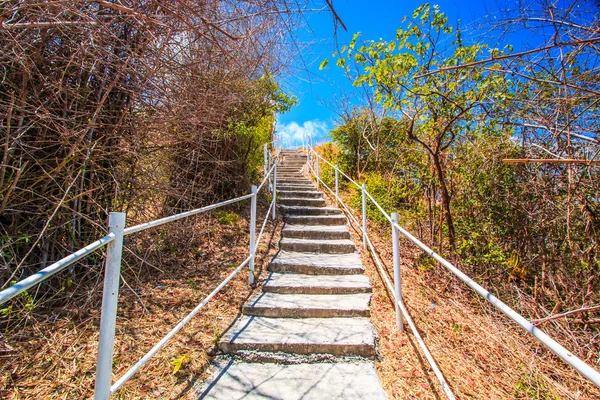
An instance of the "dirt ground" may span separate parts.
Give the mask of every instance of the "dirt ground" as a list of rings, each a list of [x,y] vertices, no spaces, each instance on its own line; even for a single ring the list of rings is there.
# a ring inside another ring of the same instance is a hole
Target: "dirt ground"
[[[230,208],[188,219],[164,229],[148,232],[141,238],[126,239],[128,261],[122,267],[128,279],[121,282],[114,355],[113,382],[131,367],[215,288],[248,256],[248,204],[242,204],[240,208]],[[101,299],[101,282],[90,282],[72,291],[64,289],[72,299],[59,309],[40,306],[22,315],[19,323],[7,324],[6,317],[0,340],[0,399],[73,399],[92,398],[93,394]],[[241,306],[252,290],[248,283],[248,270],[244,268],[162,349],[112,397],[119,399],[165,399],[187,397],[196,381],[204,377],[211,357],[216,353],[216,344],[220,336],[239,314]],[[260,280],[278,244],[281,222],[279,218],[276,223],[268,222],[257,256],[256,271]],[[268,203],[259,201],[257,213],[257,232],[261,227]],[[133,254],[149,256],[152,264],[142,263]]]
[[[418,330],[456,397],[462,399],[600,399],[600,390],[552,353],[515,323],[506,317],[441,266],[423,262],[422,251],[405,239],[400,240],[403,301]],[[371,302],[371,319],[379,335],[379,356],[376,367],[383,385],[391,399],[442,399],[447,398],[408,326],[404,324],[405,332],[397,330],[393,301],[386,288],[370,253],[363,250],[361,232],[354,226],[351,233],[373,285],[373,296]],[[368,232],[389,279],[393,283],[393,268],[390,229],[373,229]],[[570,343],[562,341],[562,345],[569,349]]]
[[[599,399],[600,391],[455,278],[440,266],[422,265],[419,250],[402,240],[401,247],[403,299],[415,324],[457,398],[492,399]],[[163,231],[146,234],[142,239],[127,242],[132,254],[151,254],[155,264],[137,263],[132,256],[124,267],[131,282],[122,281],[116,335],[113,380],[122,375],[246,258],[248,246],[247,212],[246,208],[200,216],[179,225],[167,235]],[[0,399],[65,399],[90,398],[93,393],[101,295],[100,285],[90,283],[74,291],[64,290],[73,300],[62,308],[50,310],[41,306],[25,314],[18,324],[3,322],[5,327],[0,336]],[[241,306],[252,290],[247,282],[248,274],[245,268],[177,335],[113,396],[119,399],[159,399],[191,398],[194,384],[203,379],[219,338],[239,314]],[[363,251],[360,231],[350,229],[373,285],[372,321],[379,334],[379,355],[376,366],[383,385],[391,399],[443,399],[445,396],[407,324],[403,333],[396,328],[393,305],[370,255]],[[264,278],[267,263],[276,251],[281,225],[279,218],[276,224],[268,222],[257,260],[257,273]],[[391,268],[391,246],[389,233],[384,230],[370,230],[370,236],[389,275]],[[267,205],[259,202],[258,226],[261,222]]]

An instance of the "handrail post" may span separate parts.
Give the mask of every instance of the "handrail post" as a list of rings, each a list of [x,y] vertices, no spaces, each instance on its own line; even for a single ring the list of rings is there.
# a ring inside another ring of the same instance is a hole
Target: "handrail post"
[[[339,202],[339,171],[337,163],[334,167],[335,173],[335,196],[337,201]]]
[[[318,154],[317,153],[315,158],[316,164],[316,175],[317,181],[316,179],[317,187],[318,188],[320,188],[320,166]]]
[[[277,162],[275,162],[273,170],[273,181],[272,202],[273,203],[272,210],[272,220],[274,221],[276,218],[276,194],[277,196],[276,189],[276,184],[277,166]]]
[[[124,235],[123,231],[126,223],[126,214],[121,212],[110,212],[108,221],[109,233],[115,233],[115,239],[107,245],[106,252],[105,272],[101,313],[100,332],[98,348],[95,385],[94,400],[108,400],[110,396],[110,389],[112,377],[112,365],[114,346],[114,341],[119,289],[122,252]]]
[[[362,183],[362,226],[363,246],[366,251],[367,249],[367,218],[366,197],[366,185]]]
[[[267,156],[268,157],[267,162],[267,171],[270,171],[271,167],[271,156],[269,152]],[[268,183],[268,192],[270,193],[272,192],[271,177],[269,174]]]
[[[251,199],[250,218],[250,231],[249,250],[250,254],[249,269],[249,284],[252,285],[254,284],[254,267],[256,247],[255,243],[256,225],[256,217],[257,195],[257,187],[254,185],[252,185],[251,190],[252,195]]]
[[[401,287],[400,260],[399,247],[399,238],[398,231],[395,225],[398,223],[398,214],[395,212],[391,214],[392,224],[392,236],[393,254],[394,276],[395,302],[396,319],[397,325],[400,331],[403,331],[402,315],[400,309],[399,304],[402,300]]]
[[[269,170],[268,171],[267,160],[268,154],[267,143],[265,143],[263,147],[263,177],[266,177]]]

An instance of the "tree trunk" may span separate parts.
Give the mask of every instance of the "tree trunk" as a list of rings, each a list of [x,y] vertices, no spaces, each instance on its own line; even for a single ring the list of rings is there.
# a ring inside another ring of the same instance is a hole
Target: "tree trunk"
[[[448,229],[449,241],[450,247],[454,252],[455,248],[455,232],[450,210],[450,197],[446,183],[445,179],[445,175],[441,161],[439,153],[433,153],[432,156],[440,185],[440,191],[442,204],[442,208],[444,216]]]
[[[435,223],[434,218],[435,218],[434,214],[435,194],[434,184],[433,179],[429,184],[426,192],[427,194],[428,213],[429,219],[429,225],[430,243],[434,244],[434,237]]]

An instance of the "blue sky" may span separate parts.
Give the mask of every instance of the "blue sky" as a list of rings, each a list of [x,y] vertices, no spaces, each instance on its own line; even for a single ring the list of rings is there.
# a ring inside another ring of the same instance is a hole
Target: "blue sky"
[[[312,135],[314,143],[327,141],[329,130],[333,128],[337,119],[335,109],[341,94],[351,95],[355,90],[339,68],[332,64],[324,70],[319,71],[319,64],[325,58],[330,58],[335,49],[336,38],[334,34],[334,26],[331,14],[327,12],[309,14],[306,18],[308,26],[298,32],[300,39],[306,43],[311,43],[301,53],[302,62],[281,82],[283,89],[298,97],[299,103],[289,112],[279,116],[277,129],[283,147],[295,147],[302,144],[302,137],[306,134]],[[338,26],[337,41],[340,47],[348,43],[354,33],[360,31],[365,39],[377,40],[381,37],[385,40],[392,39],[404,16],[409,14],[425,1],[403,0],[390,1],[380,0],[333,0],[333,5],[348,29],[346,33]],[[482,1],[448,0],[431,3],[440,5],[442,11],[446,13],[453,24],[460,18],[461,27],[476,22],[495,9],[496,1]]]

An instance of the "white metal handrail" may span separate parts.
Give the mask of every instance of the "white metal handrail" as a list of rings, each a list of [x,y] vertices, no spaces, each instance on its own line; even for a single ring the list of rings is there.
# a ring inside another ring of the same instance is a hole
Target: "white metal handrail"
[[[220,285],[216,288],[183,319],[149,351],[135,364],[114,383],[110,388],[110,394],[113,394],[128,380],[144,365],[180,330],[208,303],[208,301],[214,297],[241,269],[249,263],[251,257],[247,257]]]
[[[135,233],[151,228],[155,227],[181,219],[186,218],[201,213],[235,203],[251,198],[254,194],[249,194],[243,196],[217,203],[211,205],[196,209],[148,222],[124,229],[124,235],[127,235]]]
[[[361,185],[352,179],[345,173],[338,168],[337,165],[334,165],[330,162],[325,159],[312,148],[308,150],[314,152],[317,157],[325,162],[329,165],[334,168],[335,171],[341,174],[357,187],[357,188],[362,190],[362,185]],[[386,219],[390,222],[392,221],[390,216],[378,203],[372,196],[370,193],[366,192],[365,191],[366,195],[379,210]],[[313,171],[314,174],[314,168]]]
[[[416,339],[428,362],[439,382],[448,399],[455,399],[455,398],[450,388],[436,362],[426,345],[410,316],[402,301],[399,301],[394,287],[390,281],[380,259],[379,258],[371,241],[367,235],[367,242],[374,259],[375,263],[384,282],[389,292],[394,299],[394,304],[397,310],[399,309]]]
[[[336,199],[343,208],[347,211],[348,215],[357,225],[357,226],[361,226],[359,222],[345,203],[342,202],[339,198],[339,192],[336,196],[336,193],[328,186],[321,180],[321,182],[329,191]],[[313,174],[314,176],[316,173],[313,168],[309,164],[309,168]]]
[[[361,185],[360,185],[341,170],[339,170],[340,175],[341,174],[348,180],[352,183],[359,188],[361,188]]]
[[[134,365],[111,386],[110,385],[111,380],[106,378],[100,391],[98,388],[98,378],[97,381],[95,399],[107,400],[111,394],[113,394],[140,369],[180,330],[230,281],[233,277],[239,273],[244,266],[249,265],[249,284],[254,285],[254,261],[257,248],[262,236],[262,232],[268,220],[269,213],[271,213],[273,221],[276,217],[275,211],[276,199],[276,191],[275,187],[276,183],[277,160],[271,158],[269,153],[268,163],[273,162],[273,166],[267,171],[267,174],[261,183],[261,187],[268,179],[272,192],[272,199],[264,219],[260,234],[256,242],[256,206],[258,189],[254,184],[251,188],[251,194],[242,197],[251,199],[250,232],[249,256],[216,288],[197,306]],[[273,183],[270,182],[272,173]],[[97,371],[97,376],[101,373]],[[280,152],[277,152],[276,158]]]
[[[402,302],[400,287],[400,283],[399,252],[394,251],[394,259],[395,285],[392,285],[371,240],[368,235],[367,228],[366,201],[367,197],[375,204],[384,215],[388,218],[387,214],[368,193],[364,184],[360,186],[355,181],[351,180],[362,192],[362,226],[354,216],[349,207],[340,199],[338,188],[339,185],[338,178],[339,169],[335,166],[336,193],[323,183],[335,197],[339,204],[343,206],[347,214],[356,225],[360,228],[363,235],[363,246],[370,251],[381,276],[394,301],[396,311],[397,327],[403,331],[402,314],[406,320],[421,349],[448,399],[452,400],[456,399],[450,388],[436,362],[426,345]],[[318,160],[321,159],[330,165],[333,165],[323,158],[313,149],[309,147],[308,152],[313,151],[317,157],[317,171],[310,164],[310,156],[307,158],[308,168],[318,180],[322,182],[318,172]]]
[[[256,242],[256,249],[259,246],[262,238],[263,232],[266,226],[267,221],[268,223],[268,218],[269,214],[272,210],[275,205],[276,204],[272,201],[267,211],[257,239]]]
[[[114,233],[109,233],[108,235],[84,247],[76,252],[69,255],[47,267],[20,281],[6,289],[0,291],[0,305],[33,286],[40,283],[104,246],[114,241],[116,237]],[[128,228],[123,230],[123,234],[127,235],[158,226],[220,207],[238,202],[252,197],[253,193],[243,196],[171,216],[141,224]]]
[[[439,262],[451,272],[498,309],[532,335],[554,353],[574,368],[598,387],[600,387],[600,373],[596,370],[555,341],[525,318],[478,284],[452,264],[436,253],[398,224],[396,213],[389,215],[366,190],[364,185],[360,186],[354,181],[350,179],[363,192],[363,223],[362,230],[364,244],[369,247],[376,260],[381,275],[390,291],[393,295],[396,303],[396,309],[399,328],[402,329],[402,321],[399,316],[400,312],[404,315],[408,322],[411,318],[402,303],[400,294],[399,258],[398,241],[397,232],[401,233],[430,256]],[[392,286],[383,269],[381,263],[369,238],[366,228],[366,197],[372,202],[391,224],[393,237],[395,282],[393,291]],[[316,173],[309,163],[309,168],[313,173],[318,181],[322,181],[318,173],[318,160],[320,159],[331,165],[333,165],[326,160],[309,145],[308,150],[309,154],[315,153],[317,164]],[[423,341],[421,347],[435,372],[437,365],[434,369],[434,362]],[[442,381],[443,377],[440,372],[438,378],[447,395],[452,395],[446,389]],[[409,325],[415,336],[419,335],[416,329],[410,320]],[[336,198],[342,205],[343,203],[337,194]],[[338,168],[334,165],[337,180]],[[423,340],[419,340],[420,345]],[[347,175],[342,173],[343,177]]]
[[[271,174],[274,170],[276,166],[276,164],[274,164],[268,171],[265,176],[263,180],[259,185],[257,189],[257,192],[259,192],[268,180],[269,179]]]
[[[105,400],[120,387],[153,356],[207,304],[244,266],[249,265],[249,283],[254,284],[254,261],[257,250],[270,213],[274,221],[276,217],[276,180],[277,166],[280,149],[272,157],[265,144],[264,151],[265,162],[264,171],[265,175],[259,187],[252,186],[250,194],[134,226],[125,229],[126,218],[125,213],[111,212],[109,216],[109,234],[0,292],[0,305],[33,286],[40,283],[104,246],[107,246],[100,329],[94,398]],[[115,328],[123,242],[124,236],[148,229],[241,201],[251,199],[250,244],[249,255],[233,272],[147,353],[111,386]],[[272,193],[272,199],[266,214],[257,241],[256,237],[256,206],[258,192],[268,180],[269,189]]]
[[[115,240],[115,234],[109,234],[104,237],[67,256],[60,260],[0,292],[0,305],[31,287],[45,280],[81,259],[84,258],[96,250]]]
[[[492,304],[499,310],[535,337],[558,356],[595,384],[596,386],[600,387],[600,373],[555,341],[541,330],[533,325],[533,324],[469,277],[452,264],[446,260],[420,241],[407,231],[396,223],[394,223],[395,228],[429,255],[440,263],[461,280]]]

